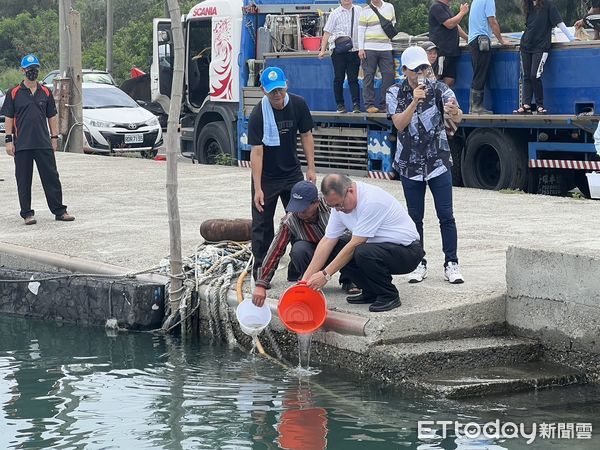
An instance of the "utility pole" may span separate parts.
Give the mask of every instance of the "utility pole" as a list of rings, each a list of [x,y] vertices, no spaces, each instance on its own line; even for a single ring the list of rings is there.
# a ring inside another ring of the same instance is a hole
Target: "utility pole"
[[[68,15],[71,8],[71,0],[59,0],[59,74],[54,81],[54,95],[57,102],[59,125],[59,134],[61,138],[59,142],[61,150],[66,150],[63,148],[69,129],[69,105],[71,101],[70,94],[71,96],[70,79],[66,78],[68,69],[70,62],[68,19]]]
[[[107,0],[107,11],[106,34],[106,71],[113,75],[113,28],[114,6],[113,0]]]
[[[71,65],[68,70],[68,75],[71,80],[71,95],[69,129],[69,134],[67,135],[68,143],[67,151],[78,153],[83,153],[83,132],[82,101],[82,68],[81,45],[81,26],[80,15],[78,11],[72,10],[68,14],[69,19],[68,23],[69,27]]]

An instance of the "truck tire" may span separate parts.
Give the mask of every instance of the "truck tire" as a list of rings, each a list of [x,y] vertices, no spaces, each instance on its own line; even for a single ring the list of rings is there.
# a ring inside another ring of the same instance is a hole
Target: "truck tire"
[[[212,122],[207,124],[203,127],[198,135],[196,150],[196,159],[202,164],[208,164],[213,165],[217,163],[217,155],[221,153],[228,155],[231,155],[231,150],[229,147],[229,141],[225,124],[222,122]]]
[[[512,189],[525,189],[527,185],[527,156],[524,148],[518,145],[515,139],[495,129],[479,129],[474,131],[468,136],[465,146],[461,170],[464,186],[474,188],[491,190]]]

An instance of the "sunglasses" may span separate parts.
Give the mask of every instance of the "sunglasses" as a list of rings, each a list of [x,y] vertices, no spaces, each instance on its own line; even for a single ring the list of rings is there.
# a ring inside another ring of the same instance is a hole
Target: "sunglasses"
[[[422,72],[426,71],[429,67],[430,66],[426,64],[422,64],[414,69],[408,69],[411,71],[415,73]]]

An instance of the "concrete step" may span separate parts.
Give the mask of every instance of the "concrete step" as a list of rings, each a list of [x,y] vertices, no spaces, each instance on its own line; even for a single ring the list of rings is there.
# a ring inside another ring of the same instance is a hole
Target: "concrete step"
[[[444,340],[414,343],[403,343],[382,345],[372,347],[369,352],[369,359],[380,361],[381,370],[388,371],[390,376],[390,381],[396,379],[398,375],[407,378],[449,370],[455,370],[466,367],[470,369],[494,366],[510,366],[537,360],[540,355],[540,345],[534,340],[506,337],[480,337],[449,340]]]
[[[577,370],[552,363],[542,362],[530,362],[511,366],[494,366],[483,368],[471,368],[445,371],[412,380],[419,388],[435,395],[453,399],[478,396],[484,396],[496,394],[504,394],[535,389],[559,387],[575,384],[582,384],[586,382],[586,376]]]

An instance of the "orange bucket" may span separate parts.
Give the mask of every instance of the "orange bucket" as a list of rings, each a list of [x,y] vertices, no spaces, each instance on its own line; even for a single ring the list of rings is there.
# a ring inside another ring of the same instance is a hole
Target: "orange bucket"
[[[287,329],[293,332],[301,334],[305,334],[314,332],[322,326],[327,316],[327,309],[326,300],[321,291],[316,291],[308,287],[303,280],[296,285],[289,288],[283,293],[278,305],[278,313],[279,317]]]

